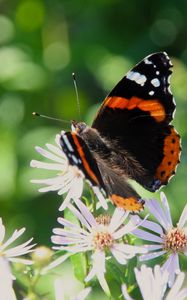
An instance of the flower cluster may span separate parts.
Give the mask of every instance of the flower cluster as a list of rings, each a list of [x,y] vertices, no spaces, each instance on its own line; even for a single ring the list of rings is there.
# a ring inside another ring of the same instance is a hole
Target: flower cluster
[[[182,286],[184,281],[184,273],[181,272],[177,277],[173,285],[169,290],[170,291],[166,292],[168,280],[169,278],[169,273],[167,272],[163,272],[160,267],[161,266],[156,265],[153,270],[150,268],[144,265],[142,265],[140,269],[135,268],[135,275],[138,286],[142,296],[143,300],[148,300],[152,299],[153,300],[172,300],[176,299],[178,300],[182,300],[186,299],[187,293],[187,288],[185,288],[181,289]],[[122,286],[122,293],[125,300],[134,300],[129,295],[127,291],[127,287],[124,283]]]
[[[19,245],[15,246],[11,248],[10,245],[16,241],[24,232],[26,228],[23,228],[19,230],[15,230],[11,237],[5,241],[5,235],[6,231],[1,218],[0,219],[0,283],[1,299],[4,300],[15,300],[16,298],[13,288],[13,281],[14,277],[11,271],[11,267],[10,263],[12,262],[16,262],[21,263],[28,265],[32,264],[32,261],[24,258],[20,258],[20,256],[27,254],[33,251],[34,244],[31,244],[32,238],[25,242]]]
[[[34,183],[47,185],[38,190],[42,192],[49,191],[58,191],[59,195],[66,194],[65,198],[59,210],[67,209],[73,216],[73,222],[65,217],[59,217],[58,222],[62,227],[54,228],[51,240],[54,245],[53,249],[63,254],[51,263],[42,271],[46,272],[63,262],[69,257],[78,253],[85,253],[88,261],[87,272],[84,279],[87,284],[96,276],[100,284],[106,294],[111,296],[111,291],[106,279],[107,269],[107,263],[124,265],[126,270],[128,270],[128,261],[136,256],[140,262],[154,259],[160,256],[164,257],[164,262],[161,267],[155,266],[154,270],[143,265],[140,269],[135,268],[134,271],[139,288],[143,299],[147,300],[152,297],[155,300],[165,299],[170,300],[175,298],[183,300],[187,295],[187,289],[180,289],[184,280],[184,274],[181,272],[179,264],[179,254],[187,255],[187,236],[185,230],[185,224],[187,220],[187,206],[185,207],[177,225],[173,226],[168,202],[164,193],[161,193],[161,203],[154,199],[145,201],[145,206],[148,210],[150,216],[143,219],[137,215],[132,215],[117,207],[112,214],[100,213],[92,203],[83,203],[81,197],[83,192],[84,176],[82,172],[76,167],[71,166],[68,160],[62,150],[59,143],[59,137],[57,134],[56,139],[56,146],[46,144],[47,150],[37,147],[36,150],[43,156],[53,161],[47,163],[34,160],[30,163],[32,167],[59,171],[54,177],[40,180],[33,180]],[[132,299],[127,290],[127,286],[123,283],[122,288],[124,299]],[[151,217],[156,218],[155,222],[147,219]],[[125,277],[121,272],[122,280],[125,283]],[[139,238],[141,243],[137,244]],[[147,241],[146,245],[142,241]],[[131,285],[130,290],[133,289]]]
[[[75,295],[68,295],[68,299],[77,300],[83,300],[94,291],[95,282],[98,282],[105,294],[111,299],[122,299],[131,300],[136,299],[151,300],[185,300],[187,296],[187,288],[183,288],[185,276],[181,269],[179,262],[179,255],[187,256],[187,235],[186,231],[187,213],[187,204],[185,207],[177,224],[173,225],[168,201],[164,193],[160,194],[161,201],[153,199],[145,201],[145,206],[148,211],[148,216],[133,215],[121,208],[109,206],[101,191],[92,187],[93,196],[91,200],[83,196],[85,177],[82,171],[77,167],[71,165],[60,145],[60,135],[56,135],[55,145],[46,144],[46,149],[37,146],[35,150],[49,162],[35,160],[31,160],[31,167],[53,171],[52,178],[32,180],[32,182],[43,186],[39,188],[40,192],[56,191],[59,195],[63,195],[64,199],[60,207],[61,215],[57,220],[59,224],[53,231],[51,238],[52,250],[42,246],[33,250],[32,239],[10,248],[10,245],[14,242],[24,233],[25,229],[15,230],[12,236],[5,242],[5,228],[0,218],[0,290],[2,294],[1,300],[17,300],[13,287],[13,282],[15,278],[12,266],[14,262],[29,265],[35,264],[35,271],[33,268],[30,275],[31,282],[27,292],[23,292],[24,300],[35,299],[48,299],[35,291],[35,285],[39,278],[49,272],[69,259],[73,265],[76,276],[84,286],[82,290]],[[54,300],[64,300],[67,296],[66,285],[63,279],[54,272]],[[114,296],[111,282],[118,283],[118,296]],[[152,268],[140,263],[152,260],[156,265]],[[32,252],[31,260],[19,257]],[[162,257],[162,262],[159,266],[157,258]],[[95,201],[96,196],[99,200],[99,206]],[[134,274],[134,280],[130,279]]]

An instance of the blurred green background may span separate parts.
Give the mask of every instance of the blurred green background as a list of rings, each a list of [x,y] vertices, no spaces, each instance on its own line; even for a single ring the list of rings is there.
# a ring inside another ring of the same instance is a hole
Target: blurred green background
[[[57,211],[62,199],[56,193],[40,194],[37,190],[37,186],[30,183],[30,179],[41,178],[40,172],[29,167],[30,159],[41,159],[34,149],[35,145],[43,146],[47,142],[53,142],[55,134],[69,127],[57,122],[33,117],[31,112],[36,111],[44,114],[68,120],[79,119],[75,93],[71,73],[76,72],[80,101],[82,119],[90,124],[94,114],[99,104],[110,90],[132,66],[148,54],[158,51],[167,51],[174,65],[171,81],[172,89],[177,105],[177,109],[174,123],[182,138],[183,152],[176,176],[164,190],[169,199],[174,220],[177,221],[187,199],[187,183],[186,179],[187,165],[187,36],[187,0],[176,1],[172,0],[161,1],[131,0],[97,0],[93,1],[79,0],[55,0],[51,1],[33,0],[14,1],[0,0],[0,11],[0,214],[11,232],[14,228],[27,227],[28,237],[34,236],[36,242],[49,246],[52,227],[56,226]],[[153,196],[142,189],[141,193],[144,197]]]

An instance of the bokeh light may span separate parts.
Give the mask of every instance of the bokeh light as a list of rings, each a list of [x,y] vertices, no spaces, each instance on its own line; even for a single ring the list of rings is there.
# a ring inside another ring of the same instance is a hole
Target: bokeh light
[[[18,5],[18,6],[16,10],[16,21],[22,30],[30,32],[37,30],[39,28],[40,28],[44,21],[45,13],[45,7],[42,1],[36,1],[29,0],[25,1],[21,1]]]
[[[3,15],[0,15],[0,44],[3,44],[8,42],[12,40],[14,36],[15,31],[13,22],[7,17]]]

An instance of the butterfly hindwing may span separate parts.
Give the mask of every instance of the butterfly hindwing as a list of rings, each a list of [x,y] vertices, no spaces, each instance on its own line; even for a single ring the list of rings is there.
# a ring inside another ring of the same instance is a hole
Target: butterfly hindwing
[[[75,133],[71,132],[66,132],[61,135],[60,142],[62,148],[67,157],[68,161],[71,166],[76,166],[83,174],[85,178],[93,188],[100,187],[106,194],[116,206],[124,208],[125,210],[134,211],[138,211],[143,209],[143,201],[139,201],[140,197],[132,187],[123,179],[119,180],[119,176],[114,170],[110,169],[107,165],[103,166],[103,164],[98,160],[97,162],[84,141],[84,140]]]
[[[135,212],[137,212],[143,209],[144,202],[138,194],[128,182],[128,178],[125,178],[125,176],[119,176],[119,174],[116,170],[115,168],[109,168],[107,162],[105,164],[99,160],[98,161],[98,167],[102,175],[103,180],[105,187],[105,189],[108,195],[111,200],[115,205],[124,209],[128,211]]]

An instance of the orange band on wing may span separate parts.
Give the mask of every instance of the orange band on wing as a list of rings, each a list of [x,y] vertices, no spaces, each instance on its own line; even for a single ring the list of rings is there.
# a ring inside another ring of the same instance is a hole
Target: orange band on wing
[[[105,101],[104,106],[107,106],[113,109],[119,108],[120,109],[125,109],[132,110],[136,108],[138,108],[143,111],[149,112],[152,117],[158,122],[160,122],[164,120],[166,115],[165,110],[162,104],[156,99],[152,99],[144,100],[140,98],[136,97],[131,97],[133,98],[128,99],[121,97],[108,97]]]
[[[114,194],[113,193],[110,197],[113,203],[118,207],[120,207],[128,211],[139,211],[143,209],[144,207],[143,205],[144,203],[143,199],[142,202],[140,199],[140,201],[134,197],[125,198],[121,196]]]
[[[95,183],[99,185],[98,179],[97,178],[93,171],[91,169],[85,157],[84,153],[76,135],[77,134],[72,133],[72,137],[77,148],[77,150],[80,156],[83,163],[84,167],[88,174],[92,179]]]
[[[156,172],[156,179],[160,180],[162,184],[167,184],[168,181],[171,176],[175,174],[175,170],[177,165],[178,165],[180,156],[181,149],[180,142],[180,137],[173,127],[171,129],[171,133],[165,138],[164,143],[164,150],[163,148],[164,153],[164,157]]]

